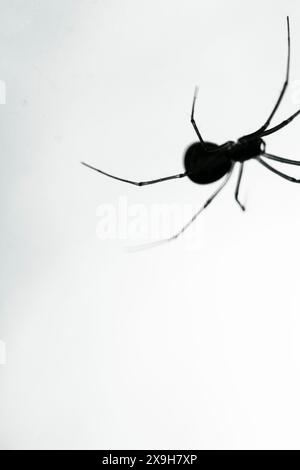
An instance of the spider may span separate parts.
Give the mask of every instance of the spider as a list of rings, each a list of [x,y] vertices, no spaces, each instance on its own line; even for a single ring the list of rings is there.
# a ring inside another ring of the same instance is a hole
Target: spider
[[[256,131],[243,136],[236,141],[228,141],[221,145],[205,141],[204,140],[198,128],[194,118],[194,113],[198,90],[196,86],[193,100],[190,120],[199,140],[188,147],[184,156],[184,162],[185,172],[153,180],[138,182],[125,179],[112,175],[96,168],[84,162],[82,164],[96,171],[114,179],[138,186],[142,186],[180,178],[187,177],[193,182],[197,184],[207,184],[215,182],[225,176],[221,184],[187,223],[179,231],[169,238],[161,241],[170,241],[178,238],[195,220],[199,215],[217,196],[227,183],[231,176],[234,167],[238,162],[239,166],[239,171],[235,191],[235,199],[244,212],[245,208],[239,199],[239,190],[244,168],[244,164],[247,160],[254,159],[270,171],[291,182],[300,183],[300,179],[296,179],[279,171],[266,162],[263,158],[293,165],[300,165],[300,161],[293,160],[280,157],[266,153],[266,145],[263,138],[278,131],[287,125],[300,113],[300,109],[279,124],[270,128],[270,124],[282,100],[288,86],[289,81],[290,61],[290,32],[289,17],[287,17],[287,38],[288,48],[286,72],[285,80],[275,105],[265,123]]]

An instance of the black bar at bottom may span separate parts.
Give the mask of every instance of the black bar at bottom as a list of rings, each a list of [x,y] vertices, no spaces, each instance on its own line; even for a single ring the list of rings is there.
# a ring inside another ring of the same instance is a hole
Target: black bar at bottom
[[[100,467],[104,468],[110,465],[119,466],[126,468],[137,468],[146,465],[150,466],[167,465],[177,466],[186,464],[186,468],[191,467],[198,467],[199,465],[220,463],[220,465],[231,464],[235,462],[251,464],[261,463],[264,459],[269,465],[274,457],[276,460],[276,465],[281,464],[286,466],[288,454],[295,454],[298,450],[293,451],[269,450],[147,450],[40,450],[2,450],[0,453],[1,468],[11,468],[3,466],[4,462],[10,465],[21,465],[22,467],[27,464],[31,466],[37,464],[41,469],[46,463],[47,466],[53,466],[54,470],[57,466],[61,467],[73,465],[84,468],[96,468]]]

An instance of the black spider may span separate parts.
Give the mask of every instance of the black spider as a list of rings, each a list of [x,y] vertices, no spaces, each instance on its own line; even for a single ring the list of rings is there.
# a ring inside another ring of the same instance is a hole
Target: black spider
[[[288,118],[276,126],[269,128],[271,121],[281,102],[289,82],[290,56],[290,34],[289,17],[287,17],[287,29],[288,49],[286,77],[278,99],[270,115],[264,124],[257,131],[239,138],[237,142],[229,141],[221,145],[204,141],[199,131],[194,118],[194,111],[198,88],[195,90],[191,114],[191,122],[200,141],[195,143],[188,147],[184,157],[185,172],[175,175],[149,181],[137,182],[117,177],[96,168],[86,163],[80,162],[84,165],[105,175],[118,180],[139,186],[147,185],[178,178],[187,177],[196,184],[206,184],[214,182],[226,175],[222,183],[186,225],[177,233],[164,241],[169,241],[175,239],[187,229],[190,225],[198,216],[213,200],[226,184],[231,176],[233,168],[238,161],[240,165],[238,177],[235,193],[235,198],[242,210],[245,210],[238,197],[243,170],[244,162],[250,159],[255,159],[269,170],[286,179],[293,182],[300,183],[300,179],[296,179],[281,172],[270,165],[261,158],[262,156],[268,159],[294,165],[300,165],[300,161],[297,161],[279,157],[265,152],[266,144],[262,138],[275,132],[286,126],[300,113],[300,109]]]

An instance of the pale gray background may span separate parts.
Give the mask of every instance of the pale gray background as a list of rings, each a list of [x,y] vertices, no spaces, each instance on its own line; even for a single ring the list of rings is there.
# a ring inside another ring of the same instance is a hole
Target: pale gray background
[[[138,179],[151,179],[182,171],[182,152],[195,137],[189,118],[194,85],[200,86],[196,117],[206,139],[220,143],[237,137],[260,126],[272,108],[283,81],[286,61],[286,14],[291,16],[292,40],[291,86],[274,124],[300,107],[300,5],[298,1],[106,0],[0,0],[0,78],[7,83],[7,104],[1,106],[1,294],[0,339],[6,343],[8,364],[0,366],[0,440],[2,449],[27,448],[300,448],[300,295],[299,288],[300,234],[300,187],[278,178],[253,161],[247,164],[241,194],[249,209],[244,215],[233,201],[234,180],[194,226],[201,242],[197,249],[189,249],[186,239],[151,250],[130,254],[121,250],[128,240],[102,241],[96,236],[98,206],[103,202],[117,206],[120,196],[126,196],[130,204],[191,203],[196,211],[216,186],[200,187],[182,179],[144,188],[131,187],[92,172],[78,164],[83,159],[120,176]],[[283,131],[267,138],[269,152],[300,160],[300,118]],[[297,166],[288,172],[300,176]]]

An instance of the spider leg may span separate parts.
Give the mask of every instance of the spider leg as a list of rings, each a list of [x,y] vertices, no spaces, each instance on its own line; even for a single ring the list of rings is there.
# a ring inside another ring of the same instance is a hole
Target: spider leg
[[[135,250],[154,247],[164,243],[169,242],[178,238],[181,234],[185,232],[188,227],[193,223],[200,214],[214,199],[224,187],[228,181],[232,173],[233,168],[234,164],[232,166],[228,173],[226,177],[221,184],[209,198],[202,206],[187,223],[183,226],[181,230],[174,235],[168,238],[152,242],[153,243],[146,244],[139,246],[134,249]]]
[[[230,178],[233,168],[233,164],[232,166],[226,177],[223,181],[222,183],[215,191],[207,200],[203,205],[194,215],[182,228],[181,230],[171,237],[166,240],[169,241],[176,239],[184,232],[185,232],[188,227],[193,223],[203,210],[207,208],[207,207],[215,198],[224,187],[227,183]]]
[[[235,191],[235,199],[239,205],[242,210],[244,211],[246,210],[244,205],[240,202],[239,197],[239,192],[241,180],[243,172],[244,163],[242,162],[240,165],[238,177],[237,183]]]
[[[286,174],[281,172],[270,165],[263,160],[259,157],[257,157],[256,160],[272,172],[276,174],[289,181],[296,183],[300,183],[300,179],[297,179]]]
[[[296,165],[300,165],[300,161],[288,159],[280,157],[267,153],[263,153],[262,156],[268,159],[284,163],[289,164]]]
[[[204,149],[205,147],[205,143],[199,131],[196,123],[194,119],[194,114],[195,104],[197,97],[198,91],[198,87],[196,87],[195,90],[193,100],[191,115],[190,119],[196,133]]]
[[[270,129],[266,130],[262,133],[261,133],[259,137],[261,137],[269,135],[281,129],[290,123],[294,118],[300,114],[300,109],[299,109],[292,115],[287,119],[283,121],[279,124]]]
[[[284,83],[279,96],[273,109],[271,113],[265,123],[258,130],[253,133],[244,136],[244,138],[256,137],[265,131],[269,125],[280,104],[282,100],[286,90],[289,83],[290,60],[290,32],[289,17],[287,17],[287,29],[288,49],[287,62],[286,71],[286,75]],[[262,134],[265,135],[267,134]]]
[[[138,182],[133,181],[117,177],[98,169],[84,162],[80,162],[85,166],[94,170],[111,178],[124,182],[138,186],[142,186],[161,182],[168,180],[181,178],[187,176],[187,172],[183,173],[158,179],[146,181]]]
[[[131,252],[136,251],[152,248],[171,241],[176,239],[191,225],[204,209],[208,206],[224,187],[230,178],[234,165],[234,163],[222,183],[210,197],[188,222],[184,225],[182,229],[174,235],[168,238],[147,243],[139,245],[132,247],[127,247],[127,251]]]

